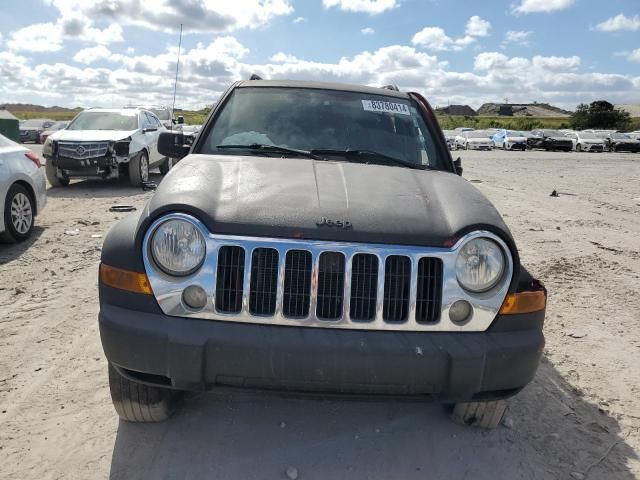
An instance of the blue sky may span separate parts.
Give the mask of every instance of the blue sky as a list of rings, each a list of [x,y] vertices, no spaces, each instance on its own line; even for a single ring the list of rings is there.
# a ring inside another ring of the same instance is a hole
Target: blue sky
[[[133,0],[24,0],[3,5],[4,14],[0,18],[0,77],[0,102],[23,102],[65,106],[114,105],[127,102],[168,103],[171,99],[179,25],[185,24],[178,105],[193,108],[214,102],[227,85],[254,72],[273,78],[318,79],[370,84],[396,83],[402,88],[424,92],[433,104],[468,103],[475,107],[485,102],[507,98],[515,102],[544,101],[571,108],[580,102],[604,98],[616,103],[640,103],[640,2],[636,0],[483,0],[302,0],[150,0],[141,3]]]

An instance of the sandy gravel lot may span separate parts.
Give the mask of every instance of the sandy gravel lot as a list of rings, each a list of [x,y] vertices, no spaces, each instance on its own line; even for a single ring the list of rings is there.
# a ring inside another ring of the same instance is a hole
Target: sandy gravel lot
[[[181,414],[165,424],[135,425],[119,422],[109,399],[106,370],[97,328],[97,273],[102,237],[121,215],[107,212],[112,203],[128,203],[141,207],[150,195],[118,183],[76,182],[67,189],[49,190],[49,204],[38,220],[33,240],[15,247],[0,246],[0,479],[200,479],[285,479],[287,467],[296,467],[299,479],[582,479],[640,479],[640,154],[511,153],[498,151],[491,153],[462,152],[465,175],[496,204],[514,233],[524,263],[547,284],[550,294],[546,331],[547,349],[536,380],[509,404],[507,425],[489,433],[452,425],[437,404],[321,400],[252,393],[212,393],[188,398]],[[566,193],[550,198],[552,190]]]

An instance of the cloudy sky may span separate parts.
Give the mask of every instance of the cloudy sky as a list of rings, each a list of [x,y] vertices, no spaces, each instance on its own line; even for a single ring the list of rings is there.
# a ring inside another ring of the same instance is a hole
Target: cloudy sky
[[[196,108],[212,103],[231,82],[257,73],[266,78],[313,79],[375,85],[394,83],[426,94],[433,104],[466,103],[476,107],[487,101],[546,102],[573,109],[578,102],[604,98],[616,103],[640,103],[640,4],[639,0],[298,0],[25,0],[3,2],[0,24],[0,103],[17,102],[67,106],[112,106],[133,102],[171,104],[180,24],[184,25],[177,107]]]

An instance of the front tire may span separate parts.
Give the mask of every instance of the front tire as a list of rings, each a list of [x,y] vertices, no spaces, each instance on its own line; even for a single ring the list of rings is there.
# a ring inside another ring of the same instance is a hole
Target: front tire
[[[3,213],[4,217],[5,231],[0,234],[0,240],[4,243],[13,243],[25,241],[30,237],[34,226],[35,210],[34,202],[30,194],[24,186],[17,184],[13,184],[9,189],[6,199]]]
[[[135,187],[140,187],[149,180],[149,161],[146,152],[142,151],[129,161],[129,176],[130,184]]]
[[[506,408],[506,400],[496,400],[494,401],[485,401],[462,403],[455,404],[451,417],[454,422],[463,425],[488,429],[494,429],[499,425],[504,415]]]
[[[45,166],[45,171],[46,177],[48,181],[52,187],[65,187],[69,185],[69,178],[65,176],[59,175],[57,167],[53,164],[53,160],[47,158]]]
[[[110,391],[113,405],[117,413],[122,420],[130,422],[158,422],[166,420],[173,414],[179,405],[181,398],[180,393],[168,389],[150,386],[132,381],[124,377],[109,363],[108,370]]]
[[[170,171],[174,164],[174,159],[167,156],[166,160],[161,163],[159,167],[159,170],[162,175],[165,175]]]

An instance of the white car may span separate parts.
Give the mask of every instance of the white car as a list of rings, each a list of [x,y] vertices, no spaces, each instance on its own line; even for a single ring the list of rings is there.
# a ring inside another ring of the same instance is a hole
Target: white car
[[[65,129],[55,133],[48,138],[43,148],[43,155],[46,159],[46,176],[53,187],[67,186],[71,178],[98,178],[109,179],[123,176],[128,177],[131,185],[140,186],[149,180],[149,169],[159,167],[161,173],[166,174],[173,165],[173,160],[165,157],[158,152],[157,144],[159,135],[166,130],[156,115],[150,111],[134,108],[122,109],[90,109],[79,113]]]
[[[495,148],[501,148],[505,150],[520,150],[525,151],[527,146],[527,135],[525,132],[501,129],[497,131],[492,138]]]
[[[605,141],[602,134],[578,131],[576,132],[567,133],[566,136],[572,140],[573,146],[573,150],[579,152],[603,152],[605,149]]]
[[[474,130],[472,131],[468,131],[460,132],[455,139],[455,146],[456,150],[461,148],[467,150],[492,150],[494,145],[492,140],[487,132],[478,130]]]
[[[0,214],[0,241],[8,243],[20,242],[28,239],[33,231],[35,217],[42,211],[46,203],[46,180],[38,156],[28,149],[8,139],[0,134]]]

